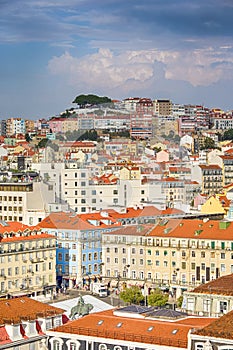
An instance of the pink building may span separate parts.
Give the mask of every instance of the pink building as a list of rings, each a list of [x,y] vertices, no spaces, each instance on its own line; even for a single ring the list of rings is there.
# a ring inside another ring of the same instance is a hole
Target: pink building
[[[65,118],[55,118],[48,121],[49,124],[49,127],[53,133],[62,133],[63,128],[62,127],[63,123]]]

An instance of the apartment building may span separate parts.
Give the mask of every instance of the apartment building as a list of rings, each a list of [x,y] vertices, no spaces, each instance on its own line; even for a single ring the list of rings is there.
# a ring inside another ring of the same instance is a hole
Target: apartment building
[[[138,139],[150,139],[152,136],[153,125],[152,124],[153,116],[153,112],[151,111],[146,112],[143,110],[137,110],[135,114],[134,112],[131,116],[130,136],[133,138]]]
[[[223,167],[223,182],[225,186],[229,185],[232,183],[233,179],[233,155],[225,153],[225,155],[220,155],[221,161],[222,159]]]
[[[191,171],[192,173],[192,180],[199,182],[201,186],[201,190],[203,194],[211,195],[216,194],[221,192],[223,187],[223,169],[218,165],[213,164],[209,165],[203,165],[205,164],[201,165],[198,165],[193,167]]]
[[[154,108],[154,114],[161,116],[167,116],[172,115],[173,107],[173,105],[171,101],[166,99],[158,99],[154,101],[153,100]]]
[[[25,179],[23,182],[16,182],[8,180],[8,182],[0,182],[0,220],[9,221],[17,221],[23,223],[27,225],[35,225],[48,215],[49,211],[49,203],[55,203],[55,195],[53,185],[51,184],[40,182],[33,182]]]
[[[98,279],[102,271],[102,232],[109,232],[118,228],[121,224],[116,221],[116,219],[108,217],[104,212],[101,213],[76,215],[72,213],[64,213],[52,213],[38,225],[41,228],[42,232],[47,232],[51,235],[55,236],[57,240],[56,271],[57,277],[57,284],[60,288],[62,284],[66,287],[73,287],[76,285],[89,285],[91,278]]]
[[[6,134],[7,136],[11,136],[21,134],[25,134],[25,120],[21,118],[10,118],[6,120]]]
[[[96,115],[94,119],[94,128],[98,130],[109,130],[115,132],[115,131],[124,130],[129,130],[130,128],[131,121],[131,117],[128,113],[124,115],[106,115],[100,116]]]
[[[212,127],[215,130],[225,130],[232,129],[233,127],[233,117],[232,113],[230,114],[217,113],[219,114],[213,113],[210,118]]]
[[[140,98],[138,97],[129,97],[131,98],[127,98],[123,100],[122,104],[123,108],[124,108],[129,111],[132,112],[136,111],[137,105],[140,100]]]
[[[56,260],[56,238],[46,233],[42,233],[36,228],[31,229],[31,228],[18,222],[10,222],[0,221],[0,290],[1,296],[11,295],[9,296],[27,295],[29,294],[35,296],[39,294],[52,293],[56,286],[56,274],[55,270]]]
[[[224,275],[232,273],[233,269],[233,245],[232,222],[205,220],[158,219],[156,225],[140,225],[126,226],[110,233],[106,232],[102,234],[102,250],[103,274],[107,279],[114,280],[120,275],[121,283],[136,284],[142,286],[146,285],[149,290],[158,287],[169,288],[177,297],[184,291],[206,282]]]

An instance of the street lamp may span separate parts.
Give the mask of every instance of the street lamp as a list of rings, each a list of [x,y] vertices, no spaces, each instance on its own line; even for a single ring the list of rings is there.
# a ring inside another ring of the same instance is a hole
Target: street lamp
[[[126,275],[128,271],[128,269],[130,266],[129,264],[124,266],[122,276],[123,274],[123,278],[127,278],[127,275]],[[117,278],[117,288],[119,294],[120,291],[120,281],[121,277],[120,273],[118,273]]]

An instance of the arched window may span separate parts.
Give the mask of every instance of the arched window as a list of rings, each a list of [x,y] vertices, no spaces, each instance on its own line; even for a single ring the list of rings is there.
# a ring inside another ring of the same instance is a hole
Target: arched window
[[[51,350],[62,350],[63,344],[63,340],[59,338],[53,337],[55,338],[51,338],[49,341],[51,345]]]
[[[195,350],[203,350],[204,348],[204,343],[196,343],[195,346]]]
[[[123,349],[119,346],[115,346],[114,349],[115,350],[121,350]]]
[[[78,350],[80,347],[80,342],[75,340],[69,340],[66,342],[67,348],[69,350]]]
[[[98,350],[107,350],[107,345],[105,344],[101,344],[100,343],[99,348]]]

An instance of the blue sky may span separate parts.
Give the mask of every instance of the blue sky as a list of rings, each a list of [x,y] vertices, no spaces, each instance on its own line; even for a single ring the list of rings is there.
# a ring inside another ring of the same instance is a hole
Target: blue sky
[[[176,103],[194,103],[203,104],[208,107],[219,107],[226,110],[233,109],[232,91],[233,87],[233,0],[120,0],[116,1],[110,0],[0,0],[0,116],[4,118],[18,116],[26,118],[37,118],[55,115],[72,106],[72,101],[77,95],[91,93],[116,99],[136,96],[156,98],[169,98]]]

